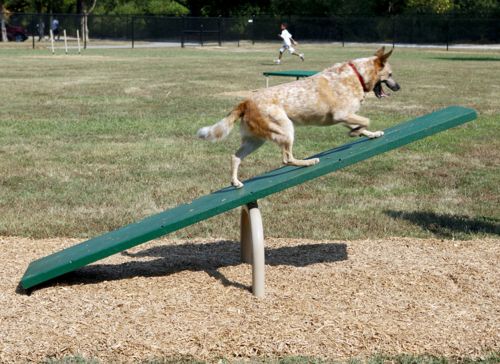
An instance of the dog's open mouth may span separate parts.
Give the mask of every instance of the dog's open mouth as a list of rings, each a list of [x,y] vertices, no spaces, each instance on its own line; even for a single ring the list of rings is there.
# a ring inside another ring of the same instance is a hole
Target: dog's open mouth
[[[393,81],[390,81],[385,80],[381,81],[378,81],[375,85],[373,89],[374,92],[377,98],[381,98],[390,96],[390,94],[385,92],[382,86],[382,82],[383,83],[393,91],[397,91],[401,90],[399,84]]]
[[[380,82],[377,82],[373,89],[373,91],[377,98],[381,98],[390,96],[390,94],[386,93],[383,88],[382,85],[382,81],[378,81]]]

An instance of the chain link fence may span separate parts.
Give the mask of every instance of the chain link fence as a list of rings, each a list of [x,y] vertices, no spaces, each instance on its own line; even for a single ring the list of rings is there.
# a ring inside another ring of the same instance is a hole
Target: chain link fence
[[[302,41],[341,42],[356,42],[365,43],[372,42],[446,45],[461,44],[499,44],[500,18],[470,18],[463,16],[440,16],[422,15],[383,17],[344,16],[340,17],[314,18],[292,16],[283,18],[261,16],[248,18],[172,17],[159,16],[89,15],[87,21],[88,37],[83,38],[84,31],[82,15],[66,14],[9,14],[7,19],[9,40],[22,42],[34,48],[38,42],[47,41],[53,19],[58,19],[60,31],[65,30],[69,37],[76,37],[78,29],[85,46],[95,41],[125,42],[132,48],[139,42],[165,42],[177,44],[181,46],[215,44],[234,42],[239,45],[240,41],[261,42],[278,41],[279,24],[286,21],[289,25],[289,29],[296,39]]]

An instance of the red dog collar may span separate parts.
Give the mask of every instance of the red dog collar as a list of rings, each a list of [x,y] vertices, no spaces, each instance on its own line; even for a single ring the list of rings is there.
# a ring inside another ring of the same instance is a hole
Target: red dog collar
[[[364,92],[368,92],[371,91],[367,88],[362,76],[361,75],[357,69],[354,65],[353,63],[349,62],[348,64],[352,69],[358,78],[362,86]]]

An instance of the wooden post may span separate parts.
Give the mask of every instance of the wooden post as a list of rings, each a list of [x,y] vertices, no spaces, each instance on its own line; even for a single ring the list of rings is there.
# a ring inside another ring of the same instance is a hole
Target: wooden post
[[[68,50],[67,39],[66,29],[64,29],[63,32],[64,38],[65,52],[66,56],[68,54]]]
[[[50,29],[50,34],[51,44],[51,48],[52,54],[55,54],[54,41],[54,37],[52,29]]]
[[[80,36],[78,28],[76,31],[77,37],[78,53],[79,54],[81,54],[81,51]]]

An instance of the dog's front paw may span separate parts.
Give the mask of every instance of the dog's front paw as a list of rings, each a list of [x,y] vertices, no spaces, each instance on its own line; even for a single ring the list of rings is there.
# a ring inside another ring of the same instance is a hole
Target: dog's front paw
[[[243,187],[244,186],[242,182],[238,180],[234,180],[231,182],[232,186],[233,186],[238,189]]]
[[[384,135],[384,132],[382,131],[376,131],[371,134],[373,135],[369,137],[371,138],[376,138],[380,137]]]
[[[361,134],[371,139],[378,138],[384,135],[384,132],[382,131],[377,131],[373,132],[366,130],[364,130]]]
[[[311,164],[309,165],[314,165],[319,163],[320,161],[320,159],[318,158],[312,158],[311,160],[310,158]]]

